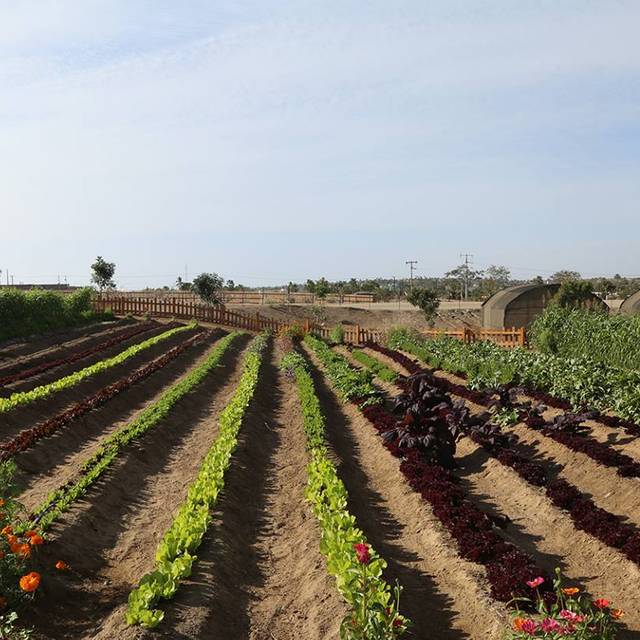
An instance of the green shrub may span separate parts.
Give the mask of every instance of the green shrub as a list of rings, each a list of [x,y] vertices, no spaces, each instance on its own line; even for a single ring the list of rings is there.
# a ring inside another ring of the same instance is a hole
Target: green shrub
[[[0,292],[0,340],[4,340],[42,333],[79,325],[94,320],[112,316],[101,314],[95,314],[91,307],[92,289],[84,288],[69,295],[38,289],[27,291],[22,291],[15,289],[5,289]]]
[[[331,342],[335,344],[343,344],[344,340],[344,327],[341,325],[336,325],[330,332],[329,337]]]

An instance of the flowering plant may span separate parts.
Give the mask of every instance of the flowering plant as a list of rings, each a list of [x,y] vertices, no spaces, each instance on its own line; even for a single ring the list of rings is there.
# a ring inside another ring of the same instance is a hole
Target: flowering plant
[[[509,640],[527,640],[533,638],[544,638],[551,640],[570,638],[576,640],[612,640],[616,637],[617,622],[624,614],[622,610],[612,608],[609,600],[602,598],[591,601],[585,595],[579,595],[580,591],[577,587],[563,587],[560,570],[556,568],[556,576],[553,582],[555,597],[548,597],[552,594],[548,591],[543,597],[539,588],[544,582],[543,578],[537,578],[526,583],[533,593],[531,598],[517,598],[512,601],[516,606],[511,627],[505,636]],[[531,616],[523,613],[517,603],[526,603],[527,610],[535,607],[536,613]]]

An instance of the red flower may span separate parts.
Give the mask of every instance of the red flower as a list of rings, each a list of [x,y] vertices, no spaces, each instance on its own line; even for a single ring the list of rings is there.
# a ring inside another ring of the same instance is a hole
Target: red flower
[[[353,545],[359,562],[366,565],[369,564],[370,560],[369,546],[364,543],[358,543]]]
[[[610,601],[606,600],[608,599],[601,598],[600,599],[596,599],[593,604],[594,604],[594,606],[600,609],[606,608],[610,605]]]

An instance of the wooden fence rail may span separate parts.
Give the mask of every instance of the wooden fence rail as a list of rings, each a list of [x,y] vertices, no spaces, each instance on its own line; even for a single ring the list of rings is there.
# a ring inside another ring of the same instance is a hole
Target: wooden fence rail
[[[251,314],[231,311],[222,306],[209,306],[183,298],[114,296],[97,296],[93,301],[94,309],[99,312],[109,310],[117,315],[149,316],[163,318],[195,319],[202,322],[244,329],[256,332],[267,330],[277,332],[299,323],[289,323],[265,317],[259,313]],[[446,336],[462,340],[468,343],[484,340],[493,342],[505,347],[526,346],[526,333],[524,328],[505,330],[474,330],[466,328],[457,330],[427,330],[422,332],[426,337],[433,338]],[[344,334],[344,342],[350,344],[363,344],[367,342],[384,343],[384,331],[363,328],[356,324],[342,326]],[[332,327],[325,327],[306,320],[302,322],[303,331],[328,339],[332,331]]]

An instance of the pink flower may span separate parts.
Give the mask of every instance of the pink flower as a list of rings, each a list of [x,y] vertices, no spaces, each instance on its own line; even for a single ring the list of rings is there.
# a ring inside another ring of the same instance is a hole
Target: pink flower
[[[353,545],[358,559],[361,564],[368,565],[370,561],[369,545],[362,543],[358,543]]]
[[[531,620],[532,619],[528,619],[523,621],[521,625],[521,630],[530,635],[534,635],[538,627],[535,621]]]
[[[579,623],[584,621],[584,616],[580,615],[568,610],[564,609],[559,612],[559,616],[564,619],[572,623]]]
[[[553,633],[557,632],[562,628],[559,622],[553,619],[549,618],[545,618],[541,623],[540,627],[544,632],[549,633]]]
[[[544,578],[540,577],[538,577],[530,581],[525,582],[529,587],[533,589],[538,587],[539,586],[543,583],[544,583]]]

